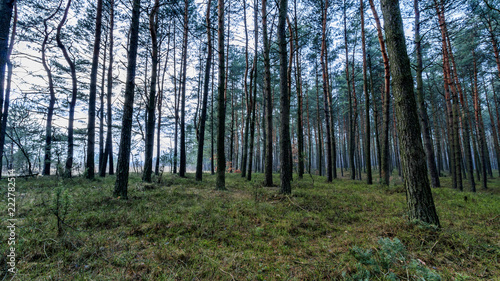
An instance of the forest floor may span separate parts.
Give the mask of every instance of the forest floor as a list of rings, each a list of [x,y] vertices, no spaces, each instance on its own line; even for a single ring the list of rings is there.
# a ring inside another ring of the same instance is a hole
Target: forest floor
[[[489,179],[489,189],[471,193],[450,189],[450,177],[441,178],[444,187],[432,189],[442,228],[409,221],[405,211],[405,193],[400,180],[396,177],[390,187],[368,186],[364,182],[339,179],[328,185],[324,177],[306,175],[302,180],[294,179],[291,196],[280,195],[277,187],[262,188],[263,174],[256,174],[250,183],[238,174],[227,174],[227,191],[214,191],[215,176],[205,174],[203,182],[196,182],[192,173],[185,179],[170,174],[164,175],[160,183],[148,185],[142,183],[139,175],[132,173],[129,184],[129,201],[112,198],[115,177],[98,178],[93,181],[77,178],[63,180],[54,177],[30,179],[16,179],[17,229],[16,254],[17,280],[321,280],[469,280],[500,280],[500,178]],[[6,188],[2,187],[0,208],[3,222],[0,265],[3,281],[7,271],[7,195]],[[63,233],[58,235],[57,216],[65,221],[61,224]],[[279,175],[275,174],[274,181],[279,183]],[[7,186],[5,178],[0,184]]]

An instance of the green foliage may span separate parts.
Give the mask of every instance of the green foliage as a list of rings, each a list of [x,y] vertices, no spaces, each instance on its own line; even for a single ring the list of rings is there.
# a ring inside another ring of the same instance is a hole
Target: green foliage
[[[356,264],[357,272],[349,276],[344,271],[343,277],[348,279],[359,280],[370,280],[374,278],[379,278],[383,280],[399,280],[404,277],[411,277],[411,280],[433,280],[437,281],[441,280],[440,275],[426,267],[424,263],[420,260],[416,259],[410,257],[401,241],[397,238],[392,239],[386,238],[382,238],[377,241],[379,246],[376,251],[370,249],[366,250],[355,246],[350,250],[350,254],[354,256],[358,263]]]
[[[51,212],[53,213],[57,220],[57,233],[60,237],[63,233],[63,227],[64,221],[68,213],[71,203],[71,196],[68,191],[61,182],[60,182],[55,190],[54,190],[52,198]]]

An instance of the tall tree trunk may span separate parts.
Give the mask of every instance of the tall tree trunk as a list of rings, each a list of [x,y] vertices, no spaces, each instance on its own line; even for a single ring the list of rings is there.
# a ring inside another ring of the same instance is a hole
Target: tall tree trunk
[[[207,111],[208,95],[211,64],[212,58],[212,54],[211,23],[210,16],[211,0],[208,0],[206,16],[207,32],[207,59],[205,67],[205,72],[203,90],[202,113],[201,112],[200,127],[199,140],[197,157],[196,176],[197,181],[202,181],[203,163],[203,152],[205,133],[205,127]]]
[[[49,38],[49,34],[47,22],[53,18],[59,11],[60,5],[53,14],[43,20],[44,28],[44,39],[42,45],[41,54],[42,64],[47,74],[47,78],[48,82],[50,98],[47,116],[47,120],[45,132],[45,149],[44,164],[43,175],[50,175],[51,171],[51,162],[52,128],[52,124],[54,109],[56,98],[54,87],[53,78],[51,70],[47,62],[46,55],[46,48]],[[4,126],[2,126],[2,130],[4,130]],[[1,134],[0,137],[1,137],[5,134]],[[0,145],[0,150],[2,146],[4,145]]]
[[[9,35],[11,27],[11,21],[13,12],[13,8],[15,4],[16,0],[0,0],[0,14],[2,19],[0,22],[0,107],[3,106],[4,100],[5,83],[6,77],[5,75],[6,67],[9,62]],[[0,129],[1,134],[0,139],[5,140],[5,129],[3,125]],[[0,160],[3,159],[3,146],[4,142],[1,142],[2,146],[0,148]],[[2,165],[2,161],[0,161],[0,176],[1,178]],[[4,123],[3,120],[0,125]]]
[[[159,175],[160,166],[160,162],[161,154],[160,156],[161,148],[161,137],[162,115],[162,108],[164,96],[164,86],[165,76],[167,72],[168,61],[169,57],[170,49],[170,44],[171,36],[168,36],[167,45],[167,53],[166,53],[161,82],[161,85],[159,89],[158,98],[157,110],[158,110],[157,133],[157,147],[155,169],[155,175]],[[169,25],[167,33],[170,33],[171,25]]]
[[[155,0],[155,3],[149,16],[149,29],[152,42],[152,51],[151,55],[152,61],[151,71],[150,92],[147,101],[148,103],[146,107],[147,112],[146,127],[146,134],[145,159],[144,170],[142,180],[146,182],[152,182],[154,139],[156,98],[157,79],[158,75],[157,73],[158,67],[158,42],[157,38],[158,20],[159,0]]]
[[[104,104],[105,88],[106,68],[107,50],[108,38],[109,37],[105,36],[103,62],[102,66],[101,83],[100,95],[99,124],[99,155],[98,159],[99,159],[98,173],[100,173],[103,163],[104,155],[104,121],[105,123],[104,116]]]
[[[429,125],[428,116],[424,101],[422,71],[423,73],[421,41],[420,32],[420,10],[418,4],[419,0],[414,0],[415,22],[415,38],[416,58],[417,62],[416,67],[416,89],[417,103],[419,111],[419,118],[422,130],[425,152],[426,150],[427,163],[431,178],[431,183],[433,187],[440,187],[439,174],[436,167],[435,158]]]
[[[181,102],[180,107],[181,112],[180,121],[180,153],[179,176],[182,177],[186,177],[186,146],[185,125],[186,103],[186,86],[187,64],[187,58],[188,36],[189,29],[188,20],[188,0],[184,0],[184,22],[183,45],[183,52],[182,59],[183,57],[182,68],[181,96],[180,99]]]
[[[106,171],[106,165],[109,160],[109,174],[112,175],[114,174],[113,160],[112,137],[112,99],[113,77],[113,61],[114,57],[113,50],[114,38],[113,34],[114,28],[114,0],[110,0],[110,9],[109,38],[110,45],[109,48],[109,63],[107,75],[107,112],[106,116],[107,120],[107,128],[106,143],[102,162],[104,162],[100,166],[100,176],[104,178]]]
[[[318,154],[318,169],[319,173],[318,173],[321,177],[323,174],[323,156],[322,133],[322,123],[320,117],[320,113],[319,92],[319,84],[318,73],[317,68],[318,70],[317,60],[315,60],[315,74],[316,102],[317,124],[318,140],[317,144]]]
[[[244,127],[245,129],[244,136],[244,140],[242,148],[243,150],[242,156],[241,171],[241,177],[246,177],[247,166],[248,152],[248,144],[250,121],[251,113],[251,99],[249,91],[248,93],[247,77],[248,79],[249,65],[248,42],[248,33],[246,15],[246,1],[243,1],[244,22],[245,38],[245,63],[246,61],[245,68],[244,79],[243,84],[244,82],[244,90],[246,109],[246,115]]]
[[[95,128],[96,106],[97,79],[99,59],[100,45],[101,40],[102,12],[102,0],[98,0],[97,3],[96,15],[95,34],[90,79],[89,103],[88,116],[88,138],[87,143],[88,147],[87,152],[87,164],[86,162],[87,178],[90,179],[94,179],[95,173]]]
[[[365,159],[367,178],[367,184],[371,185],[373,182],[372,178],[371,159],[370,149],[371,145],[370,143],[371,139],[370,124],[370,115],[369,111],[370,105],[370,99],[368,89],[367,69],[366,52],[366,45],[364,21],[364,9],[363,0],[360,0],[361,29],[362,45],[363,67],[363,90],[365,98],[365,135],[366,133],[365,142]]]
[[[221,190],[225,190],[225,147],[224,143],[225,133],[225,118],[226,113],[224,91],[225,72],[224,39],[224,0],[218,0],[218,51],[219,55],[218,88],[218,108],[217,153],[217,168],[216,189]]]
[[[473,49],[472,53],[473,59],[474,79],[474,83],[473,87],[474,87],[473,93],[475,114],[475,120],[477,133],[479,140],[479,151],[481,159],[482,188],[487,190],[487,165],[486,163],[488,155],[487,152],[485,136],[484,131],[484,126],[482,121],[482,117],[481,108],[479,102],[478,80],[477,65],[475,53]]]
[[[344,33],[344,40],[345,52],[346,60],[345,58],[346,66],[345,70],[349,104],[348,122],[349,148],[349,159],[351,171],[350,179],[355,179],[355,175],[356,175],[354,159],[355,147],[354,143],[355,137],[355,131],[354,127],[355,119],[353,121],[353,106],[352,102],[353,102],[351,90],[350,86],[349,65],[348,40],[347,28],[346,1],[343,1]],[[354,81],[353,84],[354,87]]]
[[[286,21],[288,2],[287,0],[279,0],[278,35],[279,54],[280,68],[280,109],[281,111],[280,116],[281,120],[280,129],[280,141],[279,145],[280,149],[280,177],[281,181],[280,192],[284,194],[291,194],[291,179],[292,177],[289,159],[290,135],[290,102],[288,90],[287,56],[286,35]]]
[[[135,84],[136,64],[139,34],[139,30],[140,8],[141,10],[140,0],[134,0],[133,5],[131,23],[128,55],[127,74],[125,89],[124,111],[123,114],[121,135],[119,148],[117,170],[117,174],[114,192],[114,196],[123,199],[128,199],[127,192],[130,158],[131,138],[131,134],[133,118],[133,108]]]
[[[381,173],[381,185],[389,185],[390,178],[389,155],[389,126],[390,119],[389,115],[390,111],[390,81],[389,58],[388,58],[382,33],[382,30],[378,14],[374,5],[373,0],[369,0],[372,12],[373,13],[377,28],[378,38],[381,49],[384,65],[384,71],[385,75],[384,80],[385,81],[384,88],[384,94],[382,102],[382,117],[383,121],[382,128],[382,141],[380,165]]]
[[[417,107],[413,90],[413,80],[406,46],[402,20],[398,0],[382,0],[381,4],[384,17],[384,24],[389,57],[391,62],[390,67],[393,78],[393,90],[395,101],[395,113],[397,117],[398,131],[401,154],[401,160],[404,182],[406,188],[407,200],[407,206],[410,219],[416,219],[421,221],[439,226],[440,224],[433,200],[428,178],[425,160],[425,154],[421,140],[420,125],[414,121],[418,119]]]
[[[180,91],[178,91],[177,82],[178,80],[176,72],[176,38],[175,22],[174,24],[174,30],[173,34],[174,44],[174,80],[174,117],[175,121],[174,138],[174,146],[173,169],[173,173],[176,174],[177,172],[178,148],[178,136],[179,114],[179,103]],[[182,75],[182,69],[179,74],[179,77],[183,76]]]
[[[248,163],[247,180],[249,181],[251,180],[253,159],[254,155],[255,128],[256,108],[257,83],[258,63],[257,57],[258,51],[258,0],[254,0],[254,36],[255,40],[254,53],[254,64],[253,71],[254,69],[253,82],[253,96],[251,104],[251,114],[250,135],[249,158]]]
[[[215,157],[214,148],[214,98],[214,82],[215,78],[213,74],[212,76],[211,87],[211,155],[210,159],[211,165],[211,175],[215,175],[214,155]],[[215,73],[215,56],[213,56],[212,69],[212,73]],[[214,38],[214,43],[215,41],[215,36],[213,36]],[[211,34],[214,35],[216,34]]]
[[[294,13],[295,21],[294,19],[295,31],[295,50],[296,72],[297,98],[297,118],[298,156],[298,175],[299,179],[303,178],[305,167],[304,137],[303,126],[303,113],[302,82],[302,78],[300,56],[299,42],[298,25],[297,6],[297,2],[298,1],[294,0]]]
[[[496,159],[497,161],[497,166],[500,166],[500,146],[499,144],[497,132],[493,115],[491,109],[488,97],[488,95],[489,94],[485,93],[486,97],[486,101],[489,114],[490,118],[491,125],[491,129],[494,147]],[[499,171],[500,173],[500,169],[499,167]],[[485,91],[486,92],[486,88]]]
[[[375,133],[376,150],[377,154],[377,162],[379,173],[379,178],[382,178],[381,159],[380,137],[379,132],[379,114],[377,101],[374,89],[373,74],[372,76],[371,58],[370,53],[368,53],[368,67],[370,74],[370,90],[372,94],[373,104],[374,115]]]
[[[327,181],[331,183],[333,178],[332,157],[332,152],[330,122],[330,108],[328,103],[329,89],[329,84],[327,72],[327,68],[326,53],[327,53],[326,46],[326,32],[327,20],[328,0],[325,0],[323,9],[322,10],[322,29],[321,52],[321,56],[320,60],[322,71],[323,85],[324,107],[325,116],[326,132],[327,135],[326,140],[327,149],[326,153],[327,161],[327,165],[326,169],[327,173]]]
[[[272,118],[273,100],[271,88],[270,58],[270,45],[268,36],[267,25],[267,0],[262,0],[262,21],[264,53],[264,92],[266,107],[265,118],[266,116],[266,127],[267,137],[265,145],[266,146],[265,165],[265,179],[264,186],[270,187],[273,186],[273,180],[272,176],[273,166],[273,125]]]
[[[60,22],[57,28],[56,39],[58,47],[60,48],[67,63],[69,65],[72,83],[72,95],[69,107],[68,135],[68,146],[67,159],[65,165],[65,177],[71,177],[72,173],[73,162],[74,148],[74,122],[75,108],[77,96],[77,80],[75,63],[71,59],[69,53],[66,48],[61,39],[61,30],[66,21],[67,17],[71,4],[72,0],[68,0],[64,13],[63,17]]]

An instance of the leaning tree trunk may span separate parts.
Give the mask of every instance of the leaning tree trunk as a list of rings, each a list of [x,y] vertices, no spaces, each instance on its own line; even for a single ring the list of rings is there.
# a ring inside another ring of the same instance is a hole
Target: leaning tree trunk
[[[420,127],[418,123],[417,105],[413,91],[413,80],[411,72],[409,56],[408,58],[402,19],[398,0],[382,0],[381,3],[384,20],[384,24],[389,57],[391,62],[390,67],[391,73],[393,77],[393,92],[395,100],[395,111],[398,121],[397,123],[401,155],[401,162],[405,187],[407,196],[407,205],[410,219],[416,219],[421,221],[439,226],[439,221],[433,200],[428,178],[424,151],[421,139]]]
[[[69,107],[68,135],[68,146],[67,159],[65,165],[65,171],[64,176],[69,178],[72,174],[73,161],[74,151],[74,122],[75,108],[77,97],[77,80],[75,63],[71,59],[68,51],[65,46],[62,42],[61,37],[61,32],[62,28],[66,21],[69,9],[71,5],[72,0],[68,0],[64,13],[63,17],[60,22],[57,28],[56,39],[58,48],[60,48],[67,63],[69,65],[72,83],[72,95]]]
[[[383,59],[384,67],[384,75],[385,73],[384,82],[385,80],[384,89],[384,94],[382,104],[382,117],[383,121],[382,128],[382,141],[380,162],[381,178],[381,185],[389,185],[390,180],[389,157],[389,126],[390,118],[389,120],[390,106],[390,81],[389,58],[388,58],[382,33],[382,30],[378,14],[374,5],[373,0],[369,0],[372,12],[373,13],[377,28],[377,33]]]
[[[88,147],[87,152],[87,164],[86,162],[87,178],[90,179],[94,179],[95,173],[95,130],[96,108],[97,77],[98,72],[99,54],[100,50],[102,18],[102,11],[103,1],[99,0],[97,2],[95,32],[94,44],[90,78],[89,104],[88,111],[88,139],[87,143]]]
[[[211,4],[211,0],[208,0],[206,16],[207,32],[207,59],[205,68],[205,72],[203,90],[202,110],[201,112],[200,125],[199,140],[197,157],[196,176],[197,181],[202,181],[203,163],[203,151],[205,135],[205,127],[207,112],[208,94],[210,78],[210,71],[211,67],[212,55],[211,23],[210,10]]]
[[[51,156],[52,134],[52,124],[54,109],[56,98],[53,81],[52,73],[47,62],[46,55],[46,47],[48,42],[49,36],[47,21],[51,20],[58,12],[60,7],[51,15],[47,18],[43,20],[44,26],[44,39],[42,44],[41,53],[42,64],[44,68],[47,73],[47,77],[50,97],[47,116],[47,120],[45,132],[45,147],[44,164],[43,175],[50,175],[51,165]],[[3,144],[0,139],[0,149],[3,149]],[[1,137],[5,134],[1,134],[0,137]],[[5,128],[2,126],[2,130]]]
[[[130,158],[131,138],[131,134],[133,119],[133,108],[135,84],[136,63],[139,35],[139,30],[140,8],[141,10],[140,0],[134,0],[133,5],[128,54],[127,75],[126,81],[124,107],[122,123],[122,127],[118,157],[117,174],[114,192],[114,196],[123,199],[128,199],[127,192]]]

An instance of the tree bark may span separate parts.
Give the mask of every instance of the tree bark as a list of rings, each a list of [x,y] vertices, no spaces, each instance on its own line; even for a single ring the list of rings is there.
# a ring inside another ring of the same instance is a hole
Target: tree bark
[[[68,135],[68,146],[67,159],[65,165],[65,172],[64,177],[71,177],[72,173],[73,162],[74,146],[74,122],[75,108],[77,96],[77,80],[75,63],[71,59],[69,53],[66,48],[61,39],[61,32],[62,28],[66,21],[69,10],[72,0],[68,0],[64,13],[63,17],[60,22],[57,28],[56,39],[58,47],[60,48],[66,61],[69,65],[72,83],[72,95],[69,107]]]
[[[101,178],[105,176],[107,163],[109,160],[109,175],[114,175],[113,159],[112,136],[112,109],[113,67],[114,53],[113,55],[114,34],[113,36],[114,26],[114,0],[110,0],[110,12],[109,35],[109,40],[110,44],[109,51],[109,63],[107,75],[107,116],[106,114],[107,122],[107,128],[106,143],[105,147],[104,152],[100,173]]]
[[[60,5],[53,14],[43,20],[44,28],[44,39],[42,43],[41,56],[43,66],[47,74],[47,78],[48,82],[50,98],[49,103],[47,117],[47,121],[45,131],[45,147],[44,164],[43,175],[50,175],[51,171],[51,160],[52,130],[52,124],[54,109],[56,98],[54,87],[52,72],[47,62],[46,55],[46,47],[48,42],[49,36],[48,27],[47,22],[53,18],[59,11]],[[4,146],[0,144],[0,149]],[[5,134],[1,134],[0,137],[1,137]],[[2,130],[5,128],[2,126]]]
[[[250,181],[251,179],[253,162],[254,154],[255,128],[256,119],[256,110],[257,82],[257,78],[258,62],[257,58],[258,50],[258,1],[254,0],[254,36],[255,40],[254,53],[254,61],[253,72],[254,70],[253,79],[253,97],[251,103],[251,114],[250,135],[249,156],[248,163],[247,180]]]
[[[11,27],[11,22],[15,0],[0,0],[0,14],[2,19],[0,22],[0,107],[3,106],[4,101],[4,97],[6,72],[6,67],[9,62],[9,35]],[[5,129],[3,125],[1,129],[0,127],[1,134],[0,138],[5,140]],[[0,148],[0,160],[3,159],[3,142]],[[0,178],[1,176],[2,166],[0,161]],[[4,123],[3,120],[0,125]]]
[[[208,0],[206,16],[207,32],[207,59],[205,67],[205,71],[203,91],[202,111],[201,115],[200,124],[199,140],[197,157],[196,176],[197,181],[202,181],[203,163],[203,152],[205,133],[205,126],[207,113],[208,93],[209,88],[211,63],[212,59],[212,54],[211,23],[210,16],[211,0]]]
[[[133,4],[130,34],[128,55],[127,74],[125,91],[124,112],[123,111],[122,127],[118,157],[117,174],[114,192],[114,196],[123,199],[128,199],[127,192],[130,158],[131,136],[133,117],[133,108],[135,84],[136,64],[138,44],[139,34],[139,30],[140,8],[141,10],[140,0],[134,0]]]
[[[146,129],[145,163],[142,180],[146,182],[151,182],[152,180],[154,140],[155,122],[155,113],[157,93],[156,92],[157,85],[158,55],[158,42],[157,38],[158,20],[159,0],[156,0],[149,16],[149,29],[152,42],[152,51],[151,56],[152,62],[151,71],[150,92],[147,101],[148,103],[146,107],[147,112]]]
[[[381,185],[389,185],[390,180],[389,157],[389,126],[390,119],[389,115],[390,111],[390,81],[389,58],[388,58],[382,33],[382,30],[378,14],[374,5],[373,0],[369,0],[372,12],[376,23],[379,43],[381,48],[382,58],[383,56],[385,79],[384,90],[384,94],[382,102],[382,116],[383,120],[382,129],[382,141],[380,165],[381,175]]]
[[[273,126],[272,118],[273,100],[271,88],[270,58],[270,45],[268,36],[267,25],[267,0],[262,0],[262,21],[264,53],[264,92],[266,107],[265,118],[266,116],[266,128],[267,136],[265,146],[266,146],[265,165],[265,179],[264,186],[270,187],[273,186],[272,170],[273,164],[273,130],[272,126]]]
[[[325,0],[323,9],[322,10],[322,29],[321,52],[321,57],[320,61],[322,70],[323,85],[324,107],[325,116],[326,134],[327,134],[326,141],[327,149],[326,153],[327,161],[327,165],[326,169],[327,173],[327,182],[332,182],[333,178],[332,157],[332,152],[330,122],[330,108],[328,103],[329,89],[329,84],[327,72],[327,68],[326,53],[327,53],[326,46],[326,30],[327,20],[328,0]]]
[[[477,77],[478,76],[477,69],[477,65],[475,53],[473,49],[472,53],[473,61],[474,88],[473,93],[475,116],[476,129],[479,140],[479,151],[481,159],[482,188],[487,190],[487,166],[486,161],[487,161],[486,157],[488,157],[487,152],[485,136],[484,131],[484,126],[482,121],[482,117],[481,108],[479,102],[479,95]]]
[[[370,147],[371,147],[370,116],[369,110],[370,106],[370,99],[368,89],[367,69],[366,50],[366,43],[364,21],[364,9],[363,0],[360,0],[361,29],[362,45],[363,67],[363,90],[365,98],[365,135],[366,133],[365,142],[365,160],[367,179],[367,184],[370,185],[373,183],[372,176],[371,160]]]
[[[86,177],[89,179],[94,179],[95,175],[95,129],[96,107],[97,78],[98,71],[99,57],[101,37],[102,15],[102,0],[98,0],[97,3],[96,15],[95,34],[90,79],[89,103],[88,114],[88,138],[87,143],[88,147],[87,152],[87,159],[86,168],[87,172]]]
[[[225,117],[226,113],[224,91],[225,72],[224,39],[224,0],[218,0],[218,51],[219,55],[218,90],[218,108],[217,153],[217,168],[216,189],[221,190],[225,190],[225,148],[224,144],[225,140]]]
[[[183,46],[183,52],[182,59],[183,57],[182,68],[181,96],[180,99],[181,103],[180,108],[181,112],[180,121],[180,153],[179,176],[184,178],[186,175],[186,143],[185,128],[186,94],[187,56],[188,38],[189,27],[188,23],[188,0],[184,0],[184,23]]]
[[[286,21],[288,2],[287,0],[279,0],[278,35],[279,54],[280,68],[280,109],[281,111],[280,116],[281,120],[280,129],[280,141],[279,145],[280,149],[280,169],[281,167],[280,176],[281,182],[280,189],[280,193],[287,194],[291,194],[291,179],[292,177],[289,159],[290,157],[289,153],[290,141],[290,103],[288,89],[287,57],[286,34]]]
[[[410,219],[416,219],[421,221],[439,226],[440,225],[433,199],[427,175],[427,170],[425,160],[425,154],[421,140],[420,125],[414,120],[418,120],[417,107],[413,90],[413,79],[411,73],[410,62],[407,52],[402,20],[398,0],[382,0],[381,3],[384,20],[385,33],[387,41],[388,52],[391,63],[390,68],[393,79],[393,90],[395,101],[395,111],[398,121],[398,131],[401,154],[401,162],[405,187],[407,196],[407,206]]]

